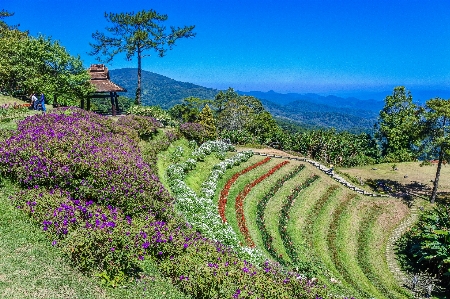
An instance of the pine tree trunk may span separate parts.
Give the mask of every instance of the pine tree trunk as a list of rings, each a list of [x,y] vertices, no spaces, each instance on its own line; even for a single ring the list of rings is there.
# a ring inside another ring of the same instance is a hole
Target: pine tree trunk
[[[140,48],[138,48],[138,83],[136,93],[136,103],[137,105],[141,105],[141,69],[142,71],[141,62],[142,54]]]
[[[439,157],[437,169],[435,178],[434,183],[433,189],[431,197],[431,203],[434,203],[436,199],[437,194],[438,184],[440,176],[440,173],[444,156],[444,144],[441,144],[439,152]],[[443,129],[443,134],[445,138],[445,127],[447,119],[444,115],[442,127]]]
[[[439,158],[437,168],[433,189],[431,197],[431,203],[434,203],[436,198],[440,173],[444,155],[442,147],[441,148],[439,154]]]

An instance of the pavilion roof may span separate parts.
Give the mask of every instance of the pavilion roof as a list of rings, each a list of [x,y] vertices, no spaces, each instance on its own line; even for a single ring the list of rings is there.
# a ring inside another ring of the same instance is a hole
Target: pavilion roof
[[[96,87],[96,92],[100,93],[113,92],[126,92],[126,89],[123,88],[111,81],[110,78],[108,69],[105,65],[101,64],[92,64],[88,70],[91,77],[90,82]]]

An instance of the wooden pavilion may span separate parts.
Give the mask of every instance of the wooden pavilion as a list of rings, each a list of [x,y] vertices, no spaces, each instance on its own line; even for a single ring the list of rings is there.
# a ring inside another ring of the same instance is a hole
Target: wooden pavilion
[[[87,103],[86,110],[90,110],[91,106],[91,99],[96,98],[110,98],[111,104],[111,113],[114,117],[119,110],[118,99],[117,92],[126,92],[126,90],[113,82],[110,79],[108,68],[102,64],[92,64],[88,70],[91,77],[90,82],[96,87],[96,91],[87,98]],[[84,99],[82,99],[80,104],[80,108],[84,109]]]

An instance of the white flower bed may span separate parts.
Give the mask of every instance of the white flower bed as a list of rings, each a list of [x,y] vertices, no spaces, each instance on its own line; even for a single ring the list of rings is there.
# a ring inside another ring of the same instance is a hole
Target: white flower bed
[[[203,161],[206,156],[211,154],[212,152],[216,152],[218,153],[230,151],[235,151],[235,149],[233,145],[220,141],[209,141],[204,143],[199,147],[192,152],[192,156],[198,161]]]
[[[218,213],[217,206],[212,200],[216,192],[218,180],[222,177],[226,170],[238,165],[246,161],[253,155],[252,151],[241,152],[232,157],[221,162],[214,166],[207,180],[202,185],[201,196],[198,195],[183,181],[187,172],[195,167],[195,162],[203,159],[208,155],[214,152],[221,152],[234,150],[234,147],[219,141],[205,143],[192,153],[193,158],[181,163],[174,164],[168,167],[167,172],[171,189],[176,198],[176,209],[183,214],[187,222],[207,237],[232,247],[236,250],[246,255],[249,260],[256,261],[261,260],[261,254],[255,249],[240,247],[238,238],[235,232],[229,224],[223,223]]]

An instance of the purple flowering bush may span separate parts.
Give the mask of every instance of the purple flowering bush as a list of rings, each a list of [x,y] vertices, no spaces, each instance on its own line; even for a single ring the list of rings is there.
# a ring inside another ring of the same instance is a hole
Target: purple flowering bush
[[[268,261],[259,267],[239,258],[237,254],[227,247],[203,237],[198,233],[194,233],[182,240],[178,239],[173,245],[183,249],[182,254],[169,254],[159,262],[159,268],[163,273],[171,277],[174,284],[180,289],[196,298],[324,298],[327,294],[327,289],[317,284],[315,280],[310,280],[297,273],[282,270],[279,264],[274,264]]]
[[[176,223],[172,221],[167,222],[156,219],[156,214],[149,210],[134,218],[124,214],[122,210],[109,205],[105,207],[97,204],[90,200],[84,200],[74,199],[69,192],[58,189],[46,190],[42,188],[32,188],[28,190],[24,190],[12,198],[15,205],[29,215],[33,220],[41,225],[54,246],[59,246],[69,257],[73,265],[82,271],[96,274],[102,278],[107,284],[115,286],[123,282],[128,277],[135,276],[139,270],[139,260],[143,260],[144,256],[153,255],[161,251],[168,251],[162,245],[173,240],[177,230],[172,228]]]
[[[143,207],[159,210],[162,203],[170,201],[168,193],[150,167],[143,159],[132,129],[127,130],[123,125],[117,125],[104,117],[73,108],[46,115],[36,115],[19,122],[17,133],[0,143],[0,169],[1,173],[14,179],[24,187],[37,186],[51,188],[57,187],[67,191],[76,199],[85,199],[120,208],[127,214],[132,215],[139,212]]]
[[[77,268],[87,272],[98,273],[108,284],[116,285],[136,272],[138,260],[148,251],[134,240],[144,226],[138,219],[145,219],[149,221],[165,219],[169,217],[171,198],[149,165],[143,160],[138,143],[140,134],[125,122],[117,123],[105,117],[75,108],[57,110],[53,113],[29,117],[18,123],[18,129],[0,141],[0,172],[22,186],[25,190],[14,197],[15,205],[27,211],[33,219],[39,223],[52,241],[53,245],[60,246]],[[154,220],[149,220],[149,211],[155,211],[151,214]],[[149,128],[155,128],[154,123],[150,120]],[[167,142],[172,135],[164,135]],[[146,233],[152,237],[153,231]]]
[[[162,127],[162,124],[152,117],[144,116],[133,115],[129,115],[123,116],[118,119],[117,124],[132,128],[137,131],[141,139],[149,139],[157,132],[156,128]]]
[[[198,123],[187,122],[180,125],[180,131],[186,139],[190,140],[194,140],[199,144],[203,142],[207,139],[207,132],[205,128],[200,124]]]

